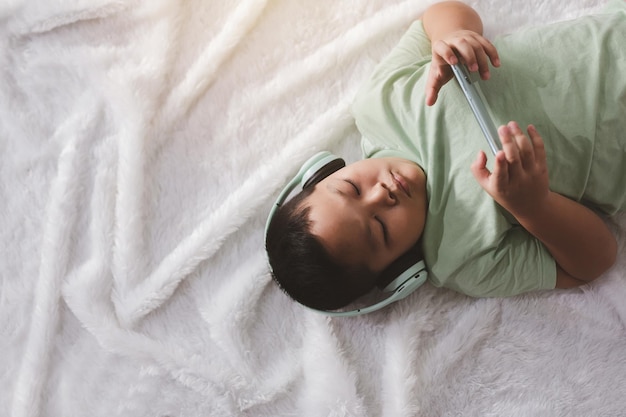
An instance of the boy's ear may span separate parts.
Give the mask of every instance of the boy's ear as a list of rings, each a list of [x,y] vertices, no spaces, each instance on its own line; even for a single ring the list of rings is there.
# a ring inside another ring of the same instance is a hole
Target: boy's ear
[[[376,286],[382,289],[388,286],[391,282],[417,263],[422,260],[421,251],[418,245],[416,245],[404,254],[402,255],[380,274],[376,282]]]
[[[302,181],[303,181],[303,189],[314,186],[328,176],[342,168],[346,165],[344,159],[337,157],[336,158],[327,163],[316,171],[308,178],[304,177]]]

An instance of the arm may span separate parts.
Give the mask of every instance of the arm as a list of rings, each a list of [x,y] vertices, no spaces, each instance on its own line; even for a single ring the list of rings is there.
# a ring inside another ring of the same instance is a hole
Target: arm
[[[549,190],[548,172],[543,140],[532,125],[528,129],[529,139],[514,121],[507,126],[500,127],[499,132],[504,149],[496,154],[493,173],[486,168],[486,155],[481,151],[472,166],[472,171],[479,184],[502,206],[514,216],[525,229],[545,245],[557,263],[557,287],[571,287],[596,278],[612,266],[616,259],[617,247],[616,240],[600,217],[584,206],[563,196]]]
[[[431,41],[432,47],[432,62],[426,86],[426,105],[434,105],[439,91],[453,76],[450,66],[458,63],[456,52],[471,71],[479,71],[482,79],[489,79],[489,60],[496,67],[500,65],[497,50],[487,39],[482,36],[483,26],[479,15],[470,7],[461,2],[449,1],[434,4],[427,9],[422,18],[424,29]]]

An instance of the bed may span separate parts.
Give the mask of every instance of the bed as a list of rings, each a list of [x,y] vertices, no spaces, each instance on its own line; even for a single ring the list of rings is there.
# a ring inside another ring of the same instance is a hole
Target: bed
[[[271,281],[263,247],[263,226],[274,198],[304,160],[317,151],[330,150],[352,161],[360,158],[359,136],[348,109],[359,84],[431,2],[424,0],[209,0],[73,0],[7,0],[0,5],[0,245],[0,400],[2,416],[535,416],[624,416],[626,399],[626,216],[606,218],[620,245],[617,264],[594,283],[577,289],[533,293],[506,299],[475,299],[428,285],[380,312],[357,318],[329,318],[292,303]],[[475,0],[467,2],[482,14],[488,37],[514,31],[524,26],[569,19],[599,10],[605,0],[544,1]]]

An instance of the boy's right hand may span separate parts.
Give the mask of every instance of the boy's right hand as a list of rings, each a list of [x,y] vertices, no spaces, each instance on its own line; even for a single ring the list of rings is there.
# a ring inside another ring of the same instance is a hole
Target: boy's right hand
[[[426,84],[426,104],[430,106],[436,103],[439,91],[453,76],[450,66],[458,63],[460,58],[461,62],[467,65],[469,71],[479,71],[482,80],[486,80],[490,77],[489,68],[489,61],[495,67],[499,67],[500,63],[498,53],[494,45],[480,34],[471,30],[460,30],[449,33],[445,38],[434,41],[432,45],[432,61]]]

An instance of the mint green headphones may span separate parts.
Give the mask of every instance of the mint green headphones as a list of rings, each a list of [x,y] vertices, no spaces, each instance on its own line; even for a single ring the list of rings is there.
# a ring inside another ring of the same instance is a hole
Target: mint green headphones
[[[334,317],[345,317],[361,315],[376,311],[409,295],[425,282],[427,278],[426,266],[422,260],[416,262],[413,254],[407,253],[394,262],[384,273],[396,277],[382,290],[386,293],[391,293],[388,297],[377,303],[367,307],[348,311],[332,311],[311,309],[317,312]],[[284,188],[279,195],[271,209],[265,227],[265,233],[266,239],[269,226],[278,208],[283,204],[294,189],[300,185],[302,189],[313,186],[328,176],[345,166],[344,160],[328,152],[320,152],[307,160],[293,178]]]

